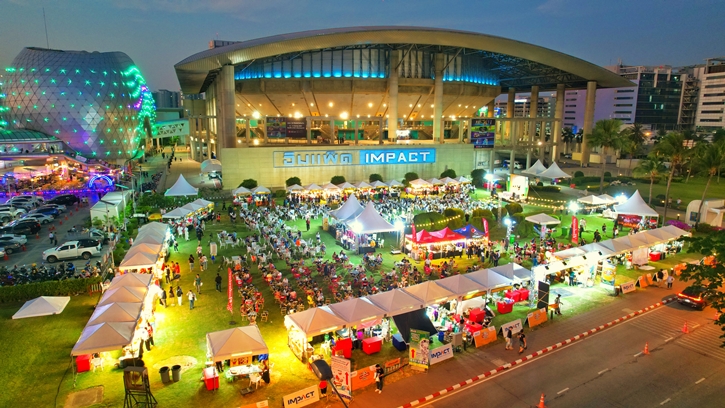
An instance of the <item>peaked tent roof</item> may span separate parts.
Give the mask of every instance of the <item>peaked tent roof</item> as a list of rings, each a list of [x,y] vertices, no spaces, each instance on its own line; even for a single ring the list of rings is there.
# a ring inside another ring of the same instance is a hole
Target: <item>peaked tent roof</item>
[[[268,354],[269,350],[257,325],[251,325],[250,326],[238,327],[221,331],[207,333],[206,337],[207,341],[207,347],[211,353],[213,361],[221,361],[230,359],[236,355],[247,355],[251,356],[263,354]]]
[[[545,178],[553,179],[566,178],[571,178],[571,175],[568,174],[561,170],[557,163],[553,162],[549,168],[543,172],[537,175],[540,177]]]
[[[147,288],[129,287],[119,287],[108,289],[103,295],[97,306],[107,305],[106,304],[119,302],[134,303],[143,302],[148,290]]]
[[[135,240],[134,238],[134,245],[145,243],[159,244],[163,244],[165,238],[161,236],[151,233],[147,234],[139,234]]]
[[[27,301],[12,317],[12,319],[17,319],[53,315],[60,314],[65,308],[70,300],[70,297],[58,297],[43,296]]]
[[[471,182],[471,180],[464,176],[460,176],[455,179],[455,180],[462,184],[469,183]]]
[[[187,216],[192,213],[193,213],[194,210],[192,210],[187,207],[180,207],[166,213],[162,215],[162,219],[179,218],[183,218]]]
[[[355,187],[354,185],[346,181],[346,182],[343,183],[338,185],[339,188],[344,190],[347,189],[354,189]]]
[[[323,190],[328,191],[339,191],[342,189],[339,187],[331,183],[327,183],[322,186],[322,188]]]
[[[203,173],[207,173],[216,171],[218,172],[222,171],[222,164],[219,160],[213,159],[209,159],[202,161],[202,162],[200,166],[200,171]]]
[[[661,228],[661,229],[673,235],[673,238],[677,239],[678,238],[684,236],[689,236],[693,235],[689,232],[674,226],[675,225],[669,225],[667,226]]]
[[[449,177],[445,177],[439,180],[445,184],[460,184],[460,182],[455,179]]]
[[[360,204],[358,200],[355,195],[351,194],[342,206],[336,210],[330,212],[330,215],[334,218],[341,221],[357,217],[363,212],[364,208]]]
[[[389,186],[383,182],[381,181],[377,180],[371,183],[371,185],[372,187],[377,188],[388,188]]]
[[[426,181],[432,185],[443,185],[444,183],[440,180],[436,178],[432,178],[427,180]]]
[[[121,302],[116,302],[97,307],[86,325],[100,324],[106,322],[137,322],[144,304],[140,302],[135,303]]]
[[[390,291],[382,292],[367,297],[369,301],[380,308],[385,311],[388,316],[393,316],[409,312],[423,307],[423,301],[407,293],[400,289],[394,289]]]
[[[522,174],[537,176],[547,170],[547,169],[540,160],[537,160],[532,166],[522,172]]]
[[[572,258],[577,256],[586,255],[586,251],[578,247],[573,247],[553,253],[554,256],[559,259],[565,260],[569,258]]]
[[[511,264],[502,265],[495,267],[489,269],[507,278],[512,280],[521,279],[525,280],[531,278],[531,271],[518,264],[514,263],[509,263]]]
[[[247,195],[252,194],[252,191],[244,187],[241,186],[232,191],[234,195]]]
[[[603,194],[596,197],[607,202],[607,204],[612,204],[617,202],[617,200],[613,197],[607,194]]]
[[[364,181],[361,181],[357,183],[354,183],[355,188],[361,189],[364,188],[372,188],[372,185]]]
[[[443,229],[438,231],[430,232],[430,235],[439,239],[440,242],[447,241],[454,241],[466,239],[466,237],[456,232],[452,231],[448,226]]]
[[[320,191],[324,189],[318,185],[314,183],[313,183],[304,187],[305,190],[308,191]]]
[[[627,201],[620,205],[615,205],[614,208],[615,212],[619,214],[633,215],[657,217],[660,215],[656,211],[649,207],[640,194],[638,189],[634,193]]]
[[[610,201],[604,199],[599,196],[593,195],[587,195],[589,196],[582,197],[577,199],[578,202],[583,203],[589,205],[605,205],[610,203]]]
[[[360,227],[357,231],[353,230],[356,234],[368,234],[391,231],[396,231],[395,227],[383,218],[376,210],[372,202],[368,202],[364,210],[356,218],[347,220],[346,223],[349,225],[359,224]]]
[[[306,337],[310,337],[330,332],[339,329],[346,325],[345,321],[333,313],[330,308],[326,306],[311,308],[304,311],[291,314],[286,316],[285,319],[290,321],[304,333]]]
[[[544,213],[540,213],[532,216],[526,217],[525,220],[533,223],[539,225],[557,225],[561,223],[561,221],[549,215]]]
[[[428,187],[432,185],[430,182],[420,178],[415,180],[410,181],[410,183],[409,184],[414,187]]]
[[[346,321],[349,326],[357,325],[361,323],[380,319],[385,315],[385,311],[371,303],[367,298],[353,298],[352,299],[337,303],[331,304],[329,307],[336,315]]]
[[[165,234],[168,230],[169,226],[167,224],[160,222],[150,222],[138,228],[139,233],[150,231],[160,232]]]
[[[212,204],[214,203],[201,198],[200,198],[189,204],[193,204],[201,206],[203,209],[203,207],[207,207]]]
[[[488,289],[488,290],[496,288],[500,286],[507,286],[512,284],[512,280],[504,276],[489,269],[484,269],[466,274],[465,276],[470,279],[482,285]]]
[[[438,285],[435,281],[425,281],[425,282],[404,288],[403,291],[423,301],[425,306],[441,303],[456,297],[458,294],[451,291],[442,286]]]
[[[126,287],[143,287],[145,288],[149,286],[154,275],[150,274],[128,273],[123,275],[114,277],[110,284],[109,288],[113,288],[121,286]]]
[[[589,252],[600,252],[604,256],[608,256],[612,254],[612,250],[611,250],[604,246],[599,243],[593,243],[578,247],[580,249],[588,253]],[[607,240],[610,241],[612,240]],[[606,241],[601,241],[604,242]]]
[[[415,239],[413,239],[413,234],[406,234],[406,238],[413,241],[418,244],[422,244],[438,242],[439,240],[438,238],[433,236],[427,231],[423,229],[424,230],[417,231]]]
[[[250,191],[254,194],[271,194],[271,191],[267,188],[263,186],[259,186],[255,188]]]
[[[301,186],[297,184],[293,184],[293,185],[287,187],[286,190],[289,191],[304,191],[304,187]]]
[[[181,173],[174,185],[165,192],[164,196],[181,196],[198,195],[198,189],[193,187],[184,177]]]
[[[155,264],[158,259],[158,254],[151,254],[144,252],[140,249],[136,252],[133,246],[126,255],[123,260],[119,265],[119,268],[127,269],[132,268],[138,268],[149,267],[154,264]]]
[[[437,284],[460,296],[468,294],[473,292],[484,291],[487,289],[485,286],[469,278],[465,275],[454,275],[449,277],[436,281]]]
[[[388,182],[387,185],[391,187],[403,187],[404,185],[404,184],[398,181],[393,179]]]
[[[481,231],[476,228],[471,224],[467,224],[467,225],[461,228],[454,230],[458,234],[462,235],[468,239],[470,239],[474,237],[481,237],[485,236],[485,233]]]
[[[116,350],[131,343],[136,326],[136,322],[107,322],[104,323],[86,326],[81,334],[80,338],[72,350],[71,355],[75,356]]]

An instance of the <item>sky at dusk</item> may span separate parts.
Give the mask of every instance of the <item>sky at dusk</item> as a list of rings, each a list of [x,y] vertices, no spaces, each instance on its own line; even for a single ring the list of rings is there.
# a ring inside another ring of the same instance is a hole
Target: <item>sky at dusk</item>
[[[141,69],[152,89],[179,90],[179,85],[173,69],[174,64],[195,53],[207,49],[209,40],[216,39],[241,41],[290,32],[339,27],[379,25],[423,26],[480,32],[531,43],[569,54],[600,65],[613,65],[620,59],[628,65],[692,65],[704,62],[707,57],[725,57],[725,0],[520,0],[516,1],[460,0],[315,0],[0,0],[0,67],[9,66],[16,55],[26,46],[46,47],[42,11],[45,7],[50,47],[57,49],[97,51],[122,51],[129,55]]]

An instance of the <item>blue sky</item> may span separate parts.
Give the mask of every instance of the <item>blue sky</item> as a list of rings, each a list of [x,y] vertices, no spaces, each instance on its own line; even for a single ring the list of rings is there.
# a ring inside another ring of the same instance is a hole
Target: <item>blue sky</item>
[[[514,1],[428,0],[154,0],[0,0],[0,67],[9,66],[17,53],[25,46],[46,46],[41,9],[46,8],[50,48],[94,51],[121,51],[127,53],[142,70],[151,89],[179,89],[172,65],[189,56],[206,48],[210,39],[244,40],[291,32],[334,27],[377,25],[414,25],[474,31],[520,40],[564,52],[600,65],[614,64],[619,59],[630,65],[689,65],[701,63],[707,58],[725,56],[725,0],[520,0]]]

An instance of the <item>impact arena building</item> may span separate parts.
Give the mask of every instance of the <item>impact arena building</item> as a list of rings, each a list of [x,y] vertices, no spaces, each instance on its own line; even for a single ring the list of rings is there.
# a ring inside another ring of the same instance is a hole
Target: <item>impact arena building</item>
[[[561,123],[564,112],[564,98],[557,98],[554,116],[514,117],[513,109],[497,119],[494,115],[494,98],[508,93],[508,106],[513,106],[516,92],[531,92],[534,105],[540,92],[555,91],[562,96],[567,89],[588,89],[631,86],[630,82],[605,69],[571,56],[530,44],[478,33],[414,27],[355,27],[288,34],[241,42],[213,42],[210,49],[191,56],[174,65],[183,94],[206,94],[203,100],[188,101],[192,155],[197,161],[214,156],[221,158],[226,185],[233,186],[250,177],[269,187],[283,186],[286,179],[297,175],[304,183],[328,182],[332,176],[342,175],[351,181],[367,180],[371,173],[379,173],[386,179],[401,179],[406,172],[415,172],[425,178],[437,176],[447,167],[465,175],[475,168],[492,168],[496,159],[521,157],[555,159],[559,156]],[[594,92],[587,92],[584,132],[593,128]],[[581,147],[581,160],[589,162],[589,150],[585,143]]]

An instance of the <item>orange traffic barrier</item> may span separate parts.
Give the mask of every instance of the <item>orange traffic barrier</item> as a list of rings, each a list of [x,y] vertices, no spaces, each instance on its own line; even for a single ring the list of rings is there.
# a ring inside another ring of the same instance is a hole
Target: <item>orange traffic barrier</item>
[[[689,332],[689,328],[688,327],[687,322],[686,320],[682,329],[682,332],[686,334],[690,333]]]
[[[545,394],[542,393],[541,396],[539,404],[535,407],[538,408],[546,408],[545,403]]]
[[[650,354],[648,346],[648,341],[645,345],[645,347],[643,351],[644,356],[645,355],[649,355]]]

